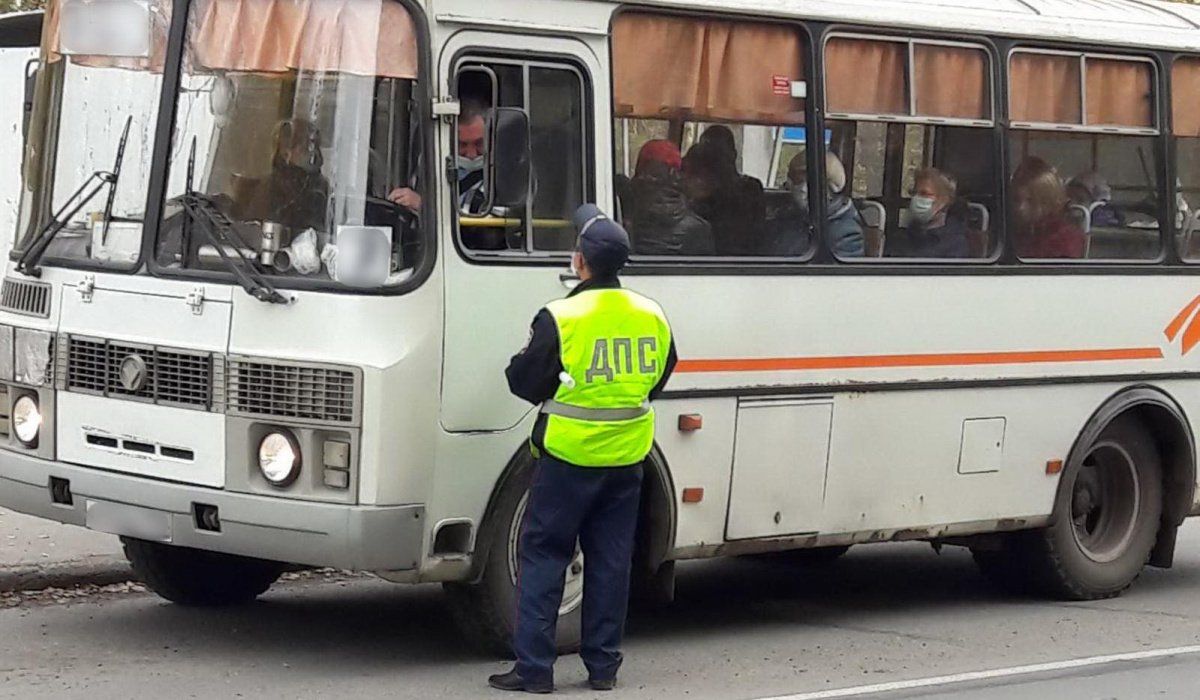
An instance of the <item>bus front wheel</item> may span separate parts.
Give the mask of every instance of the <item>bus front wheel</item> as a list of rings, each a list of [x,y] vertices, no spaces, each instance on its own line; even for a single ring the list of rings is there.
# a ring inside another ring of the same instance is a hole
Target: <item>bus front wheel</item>
[[[471,644],[483,652],[507,658],[513,658],[512,639],[516,618],[520,535],[528,500],[528,493],[533,471],[532,463],[528,462],[517,468],[499,493],[487,530],[480,535],[486,539],[487,555],[482,576],[476,583],[446,583],[445,587],[453,617],[462,632]],[[575,555],[565,571],[563,595],[558,617],[556,644],[561,655],[578,651],[581,637],[583,573],[584,560],[577,546]]]
[[[1133,415],[1123,415],[1106,427],[1087,449],[1086,453],[1064,472],[1055,503],[1054,520],[1045,530],[1013,535],[1002,552],[976,552],[976,559],[984,572],[1008,587],[1022,586],[1064,600],[1090,600],[1115,597],[1129,587],[1142,571],[1155,545],[1163,509],[1163,481],[1161,456],[1151,435]]]
[[[283,572],[284,566],[279,563],[122,537],[124,552],[138,579],[159,596],[174,603],[191,606],[218,606],[248,603],[267,591]]]

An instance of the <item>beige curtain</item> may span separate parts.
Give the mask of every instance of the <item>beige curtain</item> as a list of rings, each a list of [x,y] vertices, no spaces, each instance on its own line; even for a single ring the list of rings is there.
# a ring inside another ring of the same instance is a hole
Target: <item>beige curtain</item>
[[[1086,60],[1087,83],[1087,124],[1092,125],[1135,127],[1154,127],[1153,90],[1153,70],[1151,65],[1143,62],[1090,58]]]
[[[804,122],[804,100],[790,97],[789,83],[805,79],[805,43],[795,28],[780,24],[740,22],[626,12],[618,15],[613,28],[614,98],[617,117],[749,122],[765,124],[798,124]]]
[[[151,54],[148,58],[134,58],[73,55],[69,58],[72,63],[94,67],[108,67],[161,73],[164,67],[168,31],[172,10],[171,0],[149,0],[152,21]],[[54,63],[64,58],[60,52],[62,0],[50,0],[46,3],[43,25],[42,41],[41,46],[43,59],[48,63]]]
[[[1010,115],[1012,120],[1020,122],[1037,122],[1063,124],[1082,124],[1082,106],[1080,64],[1079,58],[1071,56],[1017,53],[1012,56],[1010,66]]]
[[[402,5],[391,0],[203,0],[192,12],[191,40],[197,68],[245,72],[278,73],[299,70],[416,79],[418,72],[417,36],[413,21]]]
[[[827,44],[825,54],[827,110],[836,113],[909,115],[910,109],[906,75],[908,46],[904,43],[846,38],[833,38]]]
[[[972,48],[917,44],[914,51],[917,115],[921,116],[964,119],[992,119],[988,57],[984,51]]]
[[[1200,137],[1200,58],[1180,58],[1175,61],[1172,72],[1173,116],[1173,128],[1175,135],[1183,137]]]

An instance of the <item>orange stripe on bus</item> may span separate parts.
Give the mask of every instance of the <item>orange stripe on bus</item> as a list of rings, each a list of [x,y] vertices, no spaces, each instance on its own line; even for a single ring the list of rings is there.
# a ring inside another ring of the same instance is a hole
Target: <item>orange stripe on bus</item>
[[[970,353],[947,353],[892,355],[738,359],[680,360],[675,371],[683,373],[738,372],[915,367],[998,365],[1048,363],[1064,363],[1162,359],[1164,354],[1157,348],[1120,348],[1116,349]]]
[[[1165,330],[1165,334],[1169,341],[1174,341],[1186,322],[1196,311],[1200,304],[1200,296],[1197,296],[1174,318]]]

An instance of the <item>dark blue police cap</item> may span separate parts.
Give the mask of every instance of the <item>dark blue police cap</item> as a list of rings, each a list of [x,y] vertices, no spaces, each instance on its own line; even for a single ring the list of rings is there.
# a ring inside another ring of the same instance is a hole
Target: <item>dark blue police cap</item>
[[[598,275],[614,275],[624,267],[630,254],[630,239],[624,227],[611,219],[595,204],[585,204],[577,209],[572,218],[572,222],[578,235],[578,247],[590,269]]]

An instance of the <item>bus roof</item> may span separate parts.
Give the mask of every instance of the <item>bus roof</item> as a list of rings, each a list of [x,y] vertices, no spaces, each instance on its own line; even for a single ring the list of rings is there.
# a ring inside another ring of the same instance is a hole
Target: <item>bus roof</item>
[[[1099,44],[1111,47],[1172,49],[1200,52],[1200,6],[1154,0],[635,0],[636,4],[743,13],[762,16],[787,17],[867,24],[909,29],[950,30],[983,34],[1039,38]]]

